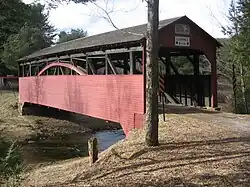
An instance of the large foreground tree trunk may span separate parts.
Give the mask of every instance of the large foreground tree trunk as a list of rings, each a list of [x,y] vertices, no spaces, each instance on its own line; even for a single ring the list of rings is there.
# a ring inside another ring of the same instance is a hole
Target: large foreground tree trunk
[[[146,105],[145,124],[146,135],[145,139],[148,146],[154,146],[158,145],[158,100],[157,96],[158,84],[158,36],[159,14],[159,0],[147,0],[148,4],[148,20],[147,31],[146,54]]]

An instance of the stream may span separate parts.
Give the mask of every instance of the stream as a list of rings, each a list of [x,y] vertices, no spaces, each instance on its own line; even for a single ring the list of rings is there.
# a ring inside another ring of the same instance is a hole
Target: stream
[[[29,141],[26,145],[22,146],[21,150],[24,160],[24,165],[32,165],[50,163],[57,161],[73,158],[80,157],[84,157],[88,156],[88,139],[94,135],[98,140],[98,148],[100,153],[117,142],[125,138],[125,135],[122,129],[117,130],[109,130],[99,131],[93,134],[79,133],[48,137],[46,138],[41,138],[35,141]]]

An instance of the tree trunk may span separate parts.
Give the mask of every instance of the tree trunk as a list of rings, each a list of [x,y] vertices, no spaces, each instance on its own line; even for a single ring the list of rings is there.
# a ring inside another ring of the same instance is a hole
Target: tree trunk
[[[235,70],[235,66],[233,63],[232,69],[233,73],[232,80],[233,91],[234,95],[233,93],[234,99],[234,113],[237,114],[237,94],[236,96],[237,92],[237,86],[236,75]]]
[[[157,96],[158,84],[158,47],[158,36],[159,14],[159,0],[148,0],[148,18],[147,31],[146,54],[146,102],[145,127],[146,135],[145,139],[147,146],[154,146],[158,145],[158,100]]]
[[[241,62],[240,65],[240,75],[241,83],[242,97],[243,103],[245,106],[245,111],[248,115],[249,112],[248,111],[248,105],[246,97],[245,88],[245,83],[243,75],[243,66]]]

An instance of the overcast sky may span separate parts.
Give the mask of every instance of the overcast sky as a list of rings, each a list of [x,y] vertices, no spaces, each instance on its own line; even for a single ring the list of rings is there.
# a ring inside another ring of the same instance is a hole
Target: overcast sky
[[[178,16],[186,15],[187,16],[214,37],[226,37],[221,32],[220,24],[226,24],[225,13],[227,13],[228,7],[230,0],[160,0],[160,20]],[[61,5],[56,9],[50,11],[50,22],[59,30],[68,30],[72,28],[81,28],[88,31],[89,35],[97,34],[115,29],[110,24],[110,23],[103,18],[104,12],[93,4],[83,5],[72,3],[68,5]],[[117,27],[122,28],[135,25],[146,23],[147,19],[147,10],[146,3],[141,0],[97,0],[97,4],[104,9],[111,12],[110,15],[113,21]],[[28,3],[33,0],[24,0],[24,2]]]

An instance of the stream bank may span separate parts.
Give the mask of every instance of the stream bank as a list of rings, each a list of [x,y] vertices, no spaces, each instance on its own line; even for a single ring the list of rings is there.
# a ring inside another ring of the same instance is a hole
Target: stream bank
[[[100,153],[117,142],[125,138],[125,135],[122,129],[118,129],[114,130],[106,130],[98,131],[94,133],[76,133],[53,136],[48,137],[39,139],[34,141],[30,140],[20,148],[23,156],[24,164],[27,166],[31,166],[39,164],[40,165],[46,165],[55,162],[68,159],[79,157],[84,157],[88,156],[88,139],[94,135],[98,140],[98,148]]]
[[[16,141],[20,148],[25,167],[28,169],[38,165],[46,165],[54,162],[72,158],[87,156],[87,140],[92,136],[96,136],[99,141],[99,150],[102,151],[111,145],[124,138],[125,136],[121,128],[120,124],[106,121],[82,115],[46,107],[38,106],[32,106],[32,113],[27,115],[21,116],[18,114],[17,100],[18,93],[13,94],[13,91],[2,91],[0,99],[0,138],[5,141]]]

